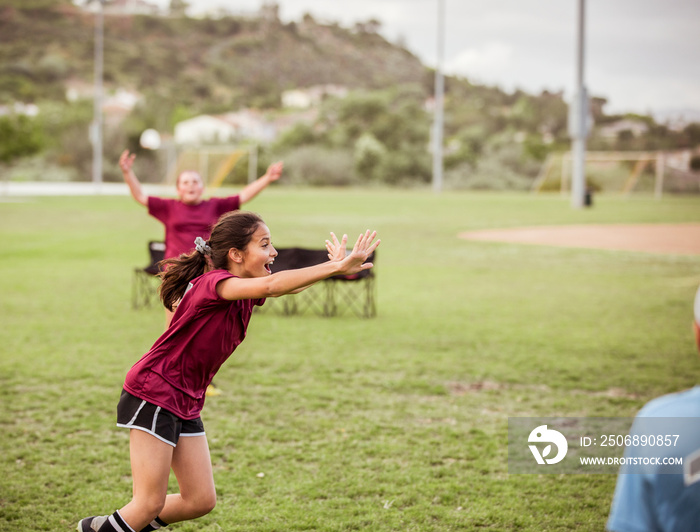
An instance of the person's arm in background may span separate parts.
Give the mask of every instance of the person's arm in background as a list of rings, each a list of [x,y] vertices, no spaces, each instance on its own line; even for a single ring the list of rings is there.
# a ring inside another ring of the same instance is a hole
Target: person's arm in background
[[[130,154],[128,150],[124,150],[119,159],[119,163],[124,179],[130,190],[132,197],[139,203],[145,206],[148,206],[148,197],[143,191],[141,185],[132,168],[135,157],[135,154]]]
[[[279,179],[282,176],[283,162],[278,162],[270,165],[265,174],[252,183],[248,185],[238,194],[240,203],[241,205],[251,200],[255,197],[271,183]]]

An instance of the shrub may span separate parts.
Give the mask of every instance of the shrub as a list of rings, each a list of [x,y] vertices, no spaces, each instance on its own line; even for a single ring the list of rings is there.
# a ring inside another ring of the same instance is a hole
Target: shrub
[[[690,166],[691,170],[696,171],[700,171],[700,155],[695,155],[691,158],[690,162]]]
[[[296,185],[327,186],[344,186],[355,184],[357,180],[354,170],[354,163],[352,154],[349,150],[339,149],[331,149],[315,146],[305,146],[286,154],[282,157],[285,165],[285,178],[279,182]]]
[[[364,180],[374,180],[378,177],[380,165],[386,154],[386,147],[370,133],[365,133],[355,142],[354,159],[355,169],[358,175]]]
[[[16,158],[36,153],[43,148],[44,142],[40,125],[37,120],[28,117],[23,115],[9,115],[0,117],[0,162],[9,162]]]
[[[415,151],[391,151],[386,154],[379,169],[379,174],[382,182],[389,185],[408,186],[427,183],[429,182],[432,174],[430,154],[426,150]]]
[[[314,133],[312,126],[306,123],[301,122],[295,124],[281,133],[280,137],[275,143],[275,148],[279,150],[287,150],[300,147],[304,145],[313,144],[316,140],[316,136]]]

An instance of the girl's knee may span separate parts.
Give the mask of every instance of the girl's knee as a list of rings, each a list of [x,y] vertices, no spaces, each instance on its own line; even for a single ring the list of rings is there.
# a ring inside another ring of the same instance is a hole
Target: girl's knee
[[[197,501],[197,509],[200,513],[201,516],[205,515],[211,512],[215,508],[216,504],[216,494],[214,491],[213,493],[204,495]]]
[[[183,501],[191,514],[197,517],[200,517],[209,513],[216,507],[216,490],[200,490],[195,493],[191,493],[187,496],[183,496]]]

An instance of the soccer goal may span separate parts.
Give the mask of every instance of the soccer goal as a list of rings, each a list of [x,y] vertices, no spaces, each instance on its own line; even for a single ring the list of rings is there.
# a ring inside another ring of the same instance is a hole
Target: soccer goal
[[[238,185],[253,182],[257,177],[258,152],[256,144],[244,147],[224,146],[214,146],[178,147],[175,156],[169,164],[166,178],[168,183],[175,183],[178,175],[185,170],[194,170],[198,172],[209,189],[215,189],[227,182]]]
[[[590,151],[586,153],[586,188],[593,191],[617,192],[627,196],[635,192],[646,192],[653,193],[655,197],[660,198],[668,184],[664,185],[669,173],[666,162],[668,154],[661,152],[612,152]],[[556,154],[550,154],[545,161],[538,176],[530,189],[536,193],[546,191],[558,191],[563,195],[570,193],[572,160],[571,152]]]

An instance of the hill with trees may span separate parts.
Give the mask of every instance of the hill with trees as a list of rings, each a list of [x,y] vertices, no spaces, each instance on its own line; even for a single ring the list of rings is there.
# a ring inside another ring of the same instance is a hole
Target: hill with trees
[[[287,130],[273,143],[262,148],[259,164],[263,167],[271,157],[284,157],[291,182],[322,184],[382,183],[411,185],[430,181],[430,154],[431,102],[434,73],[409,51],[381,37],[379,21],[360,22],[350,28],[316,21],[311,14],[289,24],[281,21],[273,4],[255,15],[197,19],[184,16],[106,15],[104,27],[104,82],[107,93],[125,89],[140,94],[141,101],[126,117],[106,126],[105,158],[114,162],[123,146],[138,149],[138,134],[148,127],[171,134],[177,122],[202,114],[218,114],[246,107],[283,115],[281,100],[283,91],[332,83],[349,89],[347,98],[325,98],[313,123],[299,123]],[[90,173],[91,147],[87,131],[92,115],[91,94],[83,98],[68,98],[70,86],[90,87],[93,79],[94,15],[64,0],[0,0],[0,105],[35,104],[40,111],[35,117],[9,111],[0,117],[0,162],[25,161],[30,154],[37,172],[84,180]],[[528,188],[549,153],[568,149],[567,106],[561,93],[544,92],[536,95],[473,84],[462,78],[447,77],[445,104],[445,154],[446,182],[449,186],[476,188]],[[612,140],[591,138],[591,146],[612,149],[670,149],[700,145],[700,125],[694,124],[675,132],[647,117],[632,117],[647,124],[644,135],[621,134]],[[597,125],[621,118],[603,114],[604,98],[594,98],[592,108]],[[105,169],[106,179],[120,179],[116,166]],[[144,165],[154,155],[143,154]],[[147,174],[159,174],[153,167]]]

